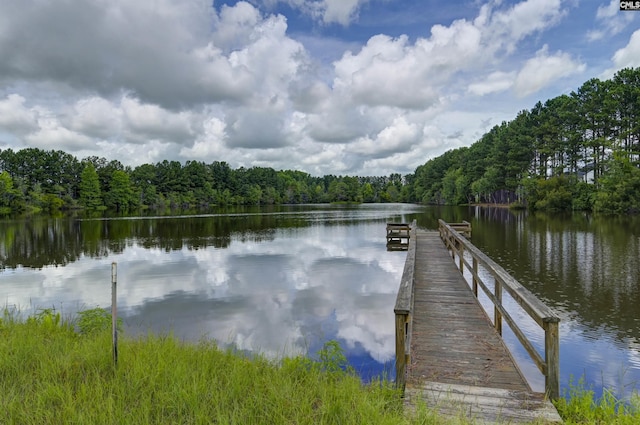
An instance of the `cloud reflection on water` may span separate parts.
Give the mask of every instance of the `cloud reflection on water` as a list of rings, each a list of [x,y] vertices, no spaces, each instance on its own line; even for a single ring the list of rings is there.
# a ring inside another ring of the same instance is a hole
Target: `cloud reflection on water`
[[[118,305],[127,333],[172,332],[181,339],[213,338],[223,345],[231,345],[240,350],[261,353],[270,357],[312,353],[327,339],[339,339],[349,354],[371,358],[382,365],[394,357],[394,331],[393,306],[404,263],[405,252],[386,252],[383,223],[370,223],[345,226],[336,225],[277,230],[270,240],[255,241],[250,238],[234,238],[227,248],[182,249],[169,251],[158,248],[144,248],[136,242],[129,244],[121,253],[98,259],[82,258],[63,267],[46,266],[40,270],[18,268],[11,272],[13,285],[6,304],[34,308],[61,307],[68,315],[85,308],[110,306],[110,262],[118,262]]]

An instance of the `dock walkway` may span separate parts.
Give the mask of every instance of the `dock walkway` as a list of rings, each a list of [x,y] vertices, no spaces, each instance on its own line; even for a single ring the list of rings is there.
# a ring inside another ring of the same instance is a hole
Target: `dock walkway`
[[[419,399],[425,400],[427,406],[437,409],[442,414],[465,417],[479,423],[562,422],[553,404],[545,398],[545,394],[533,392],[515,362],[498,331],[480,304],[467,282],[458,269],[450,253],[436,231],[416,230],[415,235],[415,263],[413,274],[412,308],[409,321],[404,327],[410,335],[406,367],[405,405],[410,409],[414,409]]]

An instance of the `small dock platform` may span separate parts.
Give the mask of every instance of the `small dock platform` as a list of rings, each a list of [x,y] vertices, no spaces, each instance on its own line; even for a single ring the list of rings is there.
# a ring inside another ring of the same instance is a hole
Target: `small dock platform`
[[[502,305],[502,289],[509,291],[514,284],[500,267],[493,300],[497,305],[493,322],[476,299],[478,286],[491,293],[478,274],[479,263],[486,268],[485,262],[491,260],[474,247],[461,233],[446,224],[440,232],[420,230],[411,225],[410,246],[396,305],[396,382],[404,388],[405,405],[410,411],[421,400],[444,415],[466,418],[477,423],[562,423],[559,414],[548,398],[558,397],[556,378],[547,376],[547,394],[533,392],[501,337],[503,320],[511,327],[517,326]],[[557,327],[552,326],[545,362],[540,355],[532,354],[544,373],[553,374],[557,372],[553,357],[557,335]],[[524,296],[524,303],[531,303],[534,314],[542,316],[540,322],[557,324],[557,318],[525,289],[516,285],[516,289]],[[473,287],[466,281],[459,269],[466,264],[473,273]],[[466,259],[463,253],[465,248],[468,252]]]
[[[390,251],[407,250],[409,245],[410,231],[410,223],[387,223],[386,230],[386,234],[387,250]]]

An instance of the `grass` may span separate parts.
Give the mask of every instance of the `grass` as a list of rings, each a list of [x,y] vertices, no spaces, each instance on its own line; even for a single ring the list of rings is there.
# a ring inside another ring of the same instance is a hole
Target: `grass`
[[[615,397],[613,393],[605,388],[603,394],[600,398],[596,398],[593,391],[585,386],[583,379],[580,379],[576,384],[570,382],[568,391],[565,391],[564,397],[556,401],[555,405],[566,424],[604,424],[635,425],[640,423],[640,395],[634,393],[629,400],[621,400]]]
[[[121,338],[119,345],[119,364],[114,368],[111,349],[110,320],[107,315],[86,314],[74,323],[60,319],[60,314],[45,311],[26,320],[16,320],[6,312],[0,324],[0,423],[5,424],[393,424],[411,423],[403,416],[399,394],[390,383],[381,381],[363,385],[358,377],[343,368],[344,356],[336,342],[328,343],[320,354],[321,361],[315,362],[303,357],[286,358],[276,362],[259,356],[251,358],[226,350],[219,349],[213,342],[183,343],[171,335],[149,335],[143,338]],[[104,326],[95,325],[104,319]]]
[[[185,343],[170,335],[150,335],[139,338],[119,338],[119,365],[113,366],[109,314],[99,310],[90,310],[71,320],[62,320],[59,314],[47,309],[23,321],[6,310],[0,321],[0,424],[348,424],[468,424],[465,418],[442,418],[421,404],[412,415],[404,414],[400,394],[390,382],[381,380],[364,385],[348,366],[340,346],[334,341],[327,343],[314,361],[304,357],[286,358],[275,361],[259,356],[249,358],[229,350],[221,350],[211,341]],[[566,423],[612,424],[640,424],[640,398],[636,397],[629,403],[621,403],[608,392],[598,401],[580,382],[556,404]]]

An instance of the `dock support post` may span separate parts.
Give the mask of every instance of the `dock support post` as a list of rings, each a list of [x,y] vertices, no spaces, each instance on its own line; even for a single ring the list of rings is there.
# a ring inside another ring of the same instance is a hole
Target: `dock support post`
[[[117,318],[117,263],[112,261],[112,309],[111,313],[112,319],[112,346],[114,366],[115,364],[117,367],[118,360],[118,341]]]
[[[397,313],[395,314],[396,336],[396,387],[404,391],[407,360],[406,350],[405,346],[406,346],[408,318],[408,314]]]
[[[546,364],[545,389],[548,397],[552,400],[557,400],[560,396],[559,385],[559,319],[555,318],[550,318],[551,320],[544,320],[545,336],[545,360]]]

